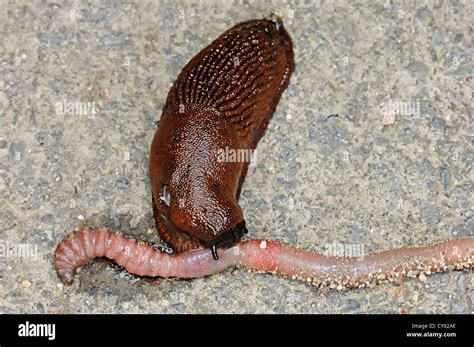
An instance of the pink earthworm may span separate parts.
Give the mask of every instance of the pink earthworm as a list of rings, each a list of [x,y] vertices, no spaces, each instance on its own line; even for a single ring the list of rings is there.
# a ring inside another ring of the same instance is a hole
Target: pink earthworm
[[[273,273],[300,280],[319,287],[326,286],[339,289],[371,286],[383,282],[400,282],[403,277],[417,277],[424,282],[428,274],[454,269],[471,269],[474,258],[474,237],[459,238],[421,246],[414,246],[382,251],[369,254],[363,257],[334,257],[308,251],[283,243],[266,240],[253,240],[236,243],[233,247],[219,249],[220,257],[216,262],[209,250],[201,248],[180,253],[166,253],[155,248],[152,244],[136,240],[118,232],[103,228],[99,229],[86,228],[69,234],[56,248],[54,262],[58,275],[64,284],[71,284],[77,268],[82,266],[97,257],[105,257],[111,259],[131,273],[140,276],[161,277],[194,278],[215,274],[231,267],[239,267],[255,271]]]

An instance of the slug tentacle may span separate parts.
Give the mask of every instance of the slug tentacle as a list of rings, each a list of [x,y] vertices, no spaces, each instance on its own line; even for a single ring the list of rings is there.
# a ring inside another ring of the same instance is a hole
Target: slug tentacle
[[[383,282],[398,282],[404,277],[421,277],[433,273],[453,269],[471,268],[474,260],[474,237],[460,238],[422,246],[407,247],[373,253],[361,258],[331,257],[301,249],[287,244],[264,240],[254,240],[236,243],[232,248],[219,248],[219,260],[213,259],[213,255],[206,249],[198,249],[185,252],[172,254],[161,252],[151,244],[136,240],[108,229],[91,229],[87,228],[71,233],[57,246],[54,261],[58,275],[64,284],[71,284],[76,270],[96,257],[105,257],[111,259],[131,273],[141,276],[191,278],[206,276],[220,272],[228,268],[236,266],[256,271],[269,272],[304,281],[317,286],[328,286],[332,288],[354,288],[374,285]]]

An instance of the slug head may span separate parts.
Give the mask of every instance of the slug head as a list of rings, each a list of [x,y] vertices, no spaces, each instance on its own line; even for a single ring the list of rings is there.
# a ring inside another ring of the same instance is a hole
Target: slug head
[[[221,153],[227,148],[238,148],[239,141],[226,122],[215,110],[189,107],[182,112],[175,112],[165,109],[152,144],[149,168],[154,199],[155,217],[160,233],[176,252],[202,247],[209,247],[213,253],[214,258],[218,257],[216,247],[229,247],[240,240],[243,234],[247,232],[243,215],[236,196],[238,183],[243,163],[222,161]]]

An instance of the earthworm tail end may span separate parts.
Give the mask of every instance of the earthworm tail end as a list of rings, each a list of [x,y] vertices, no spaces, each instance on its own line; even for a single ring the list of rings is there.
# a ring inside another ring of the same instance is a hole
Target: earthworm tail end
[[[238,243],[230,248],[220,250],[220,259],[216,262],[208,249],[198,249],[176,254],[168,254],[155,249],[151,244],[136,240],[119,233],[106,229],[82,229],[68,235],[57,247],[54,258],[54,263],[59,276],[64,284],[71,284],[76,270],[96,257],[106,257],[114,261],[131,273],[142,276],[192,278],[214,274],[230,267],[237,266],[257,271],[270,272],[297,279],[319,286],[328,286],[339,289],[370,286],[383,282],[398,282],[404,277],[418,277],[423,280],[425,275],[453,269],[471,268],[474,260],[474,237],[466,237],[423,246],[407,247],[373,253],[361,258],[339,257],[331,257],[308,251],[286,244],[264,240],[254,240]]]
[[[164,277],[173,277],[190,278],[203,276],[224,270],[231,265],[223,262],[215,262],[208,249],[202,249],[174,254],[169,254],[156,249],[152,244],[136,240],[124,234],[103,228],[98,229],[86,228],[71,233],[62,241],[57,246],[54,257],[54,264],[61,281],[67,285],[72,283],[76,269],[86,264],[96,257],[105,257],[114,261],[131,273],[139,276]]]
[[[240,244],[243,256],[240,262],[242,266],[253,270],[277,273],[295,279],[302,280],[318,287],[327,286],[341,290],[343,288],[356,288],[370,286],[386,282],[400,283],[404,277],[418,277],[423,282],[429,274],[455,269],[459,270],[472,268],[474,260],[474,237],[464,237],[421,246],[414,246],[375,252],[362,257],[334,257],[306,251],[296,247],[285,244],[262,240],[249,241]]]

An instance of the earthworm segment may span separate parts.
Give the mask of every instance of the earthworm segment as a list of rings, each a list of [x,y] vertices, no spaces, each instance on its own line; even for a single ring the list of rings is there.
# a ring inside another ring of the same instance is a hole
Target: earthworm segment
[[[407,247],[373,253],[360,258],[340,257],[330,257],[317,253],[309,252],[287,244],[264,240],[253,240],[236,243],[233,247],[219,249],[220,255],[219,260],[215,260],[210,252],[204,248],[192,250],[181,253],[165,253],[155,248],[151,244],[136,240],[123,234],[106,229],[94,229],[86,228],[69,234],[57,247],[54,260],[58,274],[64,284],[71,284],[76,270],[96,257],[105,257],[111,259],[131,273],[141,276],[191,278],[211,275],[232,267],[239,267],[255,271],[273,273],[295,279],[301,280],[319,287],[326,286],[339,289],[372,286],[382,282],[399,282],[404,277],[417,277],[424,280],[428,274],[454,269],[459,270],[471,268],[474,260],[474,237],[460,238],[422,246]]]

